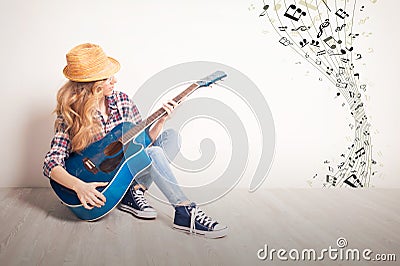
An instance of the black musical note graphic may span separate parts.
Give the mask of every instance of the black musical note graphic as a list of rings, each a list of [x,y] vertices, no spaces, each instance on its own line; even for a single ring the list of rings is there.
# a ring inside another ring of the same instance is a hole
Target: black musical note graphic
[[[292,31],[300,31],[298,30],[302,31],[306,31],[311,28],[309,27],[311,26],[305,27],[307,26],[300,26],[297,28],[293,28]]]
[[[353,39],[354,39],[358,36],[360,35],[358,34],[349,33],[351,34],[347,35],[352,38]]]
[[[357,151],[356,152],[355,159],[357,159],[362,156],[365,155],[365,150],[363,146],[362,148],[361,148]]]
[[[264,5],[263,10],[263,12],[259,15],[260,17],[265,15],[269,7],[269,5]]]
[[[290,51],[294,50],[316,68],[325,78],[317,77],[320,81],[325,80],[334,86],[336,98],[341,98],[339,104],[343,107],[347,107],[354,121],[350,123],[345,122],[355,134],[355,138],[348,138],[349,143],[340,154],[340,162],[333,165],[327,165],[328,175],[317,175],[309,186],[322,177],[327,176],[327,180],[323,180],[323,187],[340,187],[344,185],[354,188],[368,187],[370,182],[372,173],[371,167],[378,164],[372,158],[372,143],[368,128],[371,126],[366,114],[366,104],[362,101],[369,98],[366,94],[366,84],[360,84],[362,74],[356,70],[355,60],[363,60],[361,48],[358,43],[363,40],[360,35],[367,37],[373,34],[363,29],[361,34],[357,33],[357,21],[362,21],[362,26],[372,20],[366,19],[365,10],[369,2],[359,5],[357,0],[346,0],[334,3],[335,10],[331,10],[325,0],[293,0],[293,4],[287,3],[287,9],[279,12],[268,12],[266,15],[280,37],[280,43],[286,46],[290,46]],[[280,34],[283,25],[276,25],[274,21],[283,23],[288,18],[292,21],[291,34],[284,36]],[[356,16],[361,10],[364,14],[361,18]],[[305,6],[305,12],[300,8],[296,6]],[[367,48],[370,55],[373,48]],[[296,22],[304,22],[299,25],[293,24]],[[311,22],[308,27],[303,24]],[[274,9],[278,11],[279,7]]]
[[[336,82],[336,86],[337,88],[346,89],[348,85],[348,83],[342,83],[338,82],[337,84]]]
[[[335,30],[335,32],[341,31],[346,25],[346,23],[342,24],[344,25],[338,26]]]
[[[340,53],[331,53],[330,56],[334,56],[347,54],[346,53],[346,51],[344,49],[340,49]]]
[[[339,71],[337,75],[338,76],[346,74],[345,73],[345,67],[341,66],[339,66]]]
[[[285,26],[281,26],[279,27],[278,27],[280,31],[287,31],[285,30],[289,27]]]
[[[355,164],[356,160],[351,158],[350,156],[349,159],[349,165],[348,163],[349,167],[353,168]]]
[[[344,183],[348,185],[353,188],[362,187],[364,186],[362,184],[355,174],[350,175],[348,178],[345,179]]]
[[[320,46],[319,45],[319,41],[312,40],[310,44],[311,45],[319,48]]]
[[[326,182],[328,183],[332,183],[333,186],[336,186],[337,177],[330,175],[326,175]]]
[[[317,38],[320,38],[321,37],[323,33],[323,29],[329,26],[330,24],[329,19],[326,19],[325,22],[322,23],[319,27],[319,31],[317,35]]]
[[[342,19],[345,19],[345,17],[349,17],[349,13],[348,15],[342,8],[339,8],[336,12],[335,14]]]
[[[284,16],[289,18],[295,21],[297,21],[299,20],[301,16],[306,16],[306,12],[302,11],[301,9],[296,7],[296,5],[290,5],[284,14]]]
[[[329,36],[323,40],[331,49],[335,49],[336,47],[336,43],[339,44],[343,43],[342,42],[341,40],[337,40],[331,36]]]
[[[299,43],[302,48],[306,46],[306,45],[310,43],[305,39],[303,39],[303,40],[299,42]]]

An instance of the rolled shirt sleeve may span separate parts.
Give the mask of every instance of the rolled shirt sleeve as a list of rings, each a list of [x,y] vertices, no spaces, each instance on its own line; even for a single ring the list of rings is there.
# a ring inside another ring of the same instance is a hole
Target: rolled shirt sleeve
[[[59,165],[65,168],[65,161],[69,156],[71,149],[71,143],[70,138],[68,133],[63,130],[57,130],[51,142],[50,148],[49,152],[45,156],[43,168],[43,173],[46,177],[50,178],[51,172],[53,168]]]

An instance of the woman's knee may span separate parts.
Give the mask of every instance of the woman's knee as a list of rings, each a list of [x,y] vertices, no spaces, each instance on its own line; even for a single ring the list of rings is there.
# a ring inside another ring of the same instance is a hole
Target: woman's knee
[[[159,146],[151,146],[147,148],[147,152],[150,157],[155,156],[153,155],[157,156],[165,154],[164,153],[163,149]]]

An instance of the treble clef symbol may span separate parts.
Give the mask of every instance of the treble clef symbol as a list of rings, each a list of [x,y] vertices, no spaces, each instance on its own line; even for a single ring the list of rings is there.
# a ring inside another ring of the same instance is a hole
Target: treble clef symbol
[[[321,37],[323,32],[323,28],[325,28],[329,26],[330,24],[329,19],[326,19],[325,22],[322,23],[319,27],[319,31],[317,35],[317,38],[320,38]]]

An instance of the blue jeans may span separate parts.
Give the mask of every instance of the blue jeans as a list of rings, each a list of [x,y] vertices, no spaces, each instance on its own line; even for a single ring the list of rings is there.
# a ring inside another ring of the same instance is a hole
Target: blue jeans
[[[146,152],[152,161],[152,165],[141,173],[134,181],[133,185],[139,184],[148,189],[153,182],[154,181],[157,186],[173,206],[184,201],[188,200],[181,189],[172,171],[171,171],[168,159],[173,160],[179,151],[181,143],[180,135],[174,129],[167,129],[161,133],[152,146],[147,148]]]

